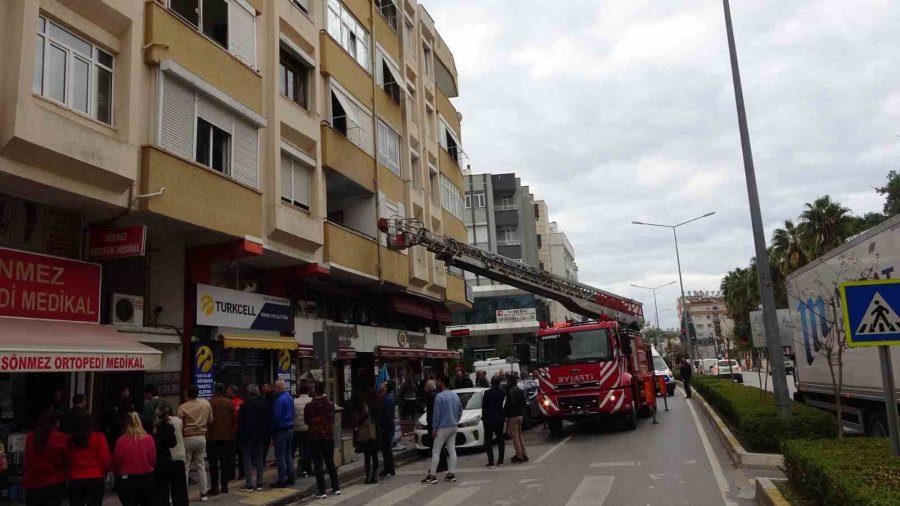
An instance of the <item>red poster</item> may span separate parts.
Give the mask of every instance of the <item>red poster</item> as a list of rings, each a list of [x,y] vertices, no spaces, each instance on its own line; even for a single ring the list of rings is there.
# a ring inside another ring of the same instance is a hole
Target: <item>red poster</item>
[[[101,265],[4,248],[0,248],[0,317],[13,317],[99,323],[100,305]]]
[[[88,255],[92,260],[103,259],[143,256],[145,252],[146,226],[132,226],[128,227],[101,229],[94,229],[89,231],[89,248]]]

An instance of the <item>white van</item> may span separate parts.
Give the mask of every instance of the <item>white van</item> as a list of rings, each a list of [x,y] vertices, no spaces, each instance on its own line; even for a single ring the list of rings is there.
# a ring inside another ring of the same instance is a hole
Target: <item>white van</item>
[[[664,376],[669,397],[674,396],[676,385],[673,374],[663,358],[658,352],[654,346],[651,346],[653,365],[656,376]]]
[[[475,371],[485,371],[488,381],[497,373],[500,372],[507,374],[514,372],[521,378],[521,370],[518,362],[511,363],[504,359],[497,357],[493,357],[485,360],[473,362]],[[469,376],[474,383],[475,380],[475,374],[474,372]]]

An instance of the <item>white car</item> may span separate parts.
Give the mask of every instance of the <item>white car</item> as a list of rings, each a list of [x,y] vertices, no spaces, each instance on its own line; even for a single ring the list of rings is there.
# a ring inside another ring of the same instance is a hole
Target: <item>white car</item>
[[[651,347],[652,352],[653,366],[655,371],[655,375],[664,377],[667,389],[668,396],[673,396],[675,392],[676,384],[674,380],[674,376],[662,356],[657,351],[655,347]]]
[[[721,378],[733,378],[740,383],[743,383],[742,369],[736,360],[731,360],[724,359],[718,360],[712,371],[712,375]]]
[[[455,443],[456,448],[482,448],[484,444],[484,429],[481,417],[482,401],[485,388],[465,388],[451,391],[459,396],[463,408],[463,412],[458,427]],[[432,435],[427,433],[427,417],[424,413],[417,421],[415,428],[415,448],[420,451],[428,451]]]

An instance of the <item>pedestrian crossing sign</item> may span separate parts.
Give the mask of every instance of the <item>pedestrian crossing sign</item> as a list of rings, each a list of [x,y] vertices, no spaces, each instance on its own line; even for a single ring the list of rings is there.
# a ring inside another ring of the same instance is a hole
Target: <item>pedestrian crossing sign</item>
[[[900,279],[888,279],[845,282],[839,286],[843,311],[843,322],[848,345],[852,347],[891,345],[900,344],[900,295]]]

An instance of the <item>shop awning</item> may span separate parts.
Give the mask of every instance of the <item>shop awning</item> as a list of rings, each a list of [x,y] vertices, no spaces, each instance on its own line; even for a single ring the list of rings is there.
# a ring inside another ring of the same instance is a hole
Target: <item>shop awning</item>
[[[293,350],[298,348],[298,344],[294,337],[262,334],[260,335],[238,333],[240,334],[222,333],[221,335],[225,348],[252,349],[283,350]]]
[[[449,310],[445,306],[436,304],[433,306],[434,316],[434,320],[444,323],[450,323],[452,320],[452,316]]]
[[[376,353],[379,357],[390,358],[411,358],[416,359],[425,357],[426,353],[425,349],[421,348],[391,347],[387,346],[377,346]]]
[[[357,358],[357,353],[355,349],[350,347],[341,347],[338,352],[338,360],[351,360]]]
[[[314,357],[314,347],[311,345],[304,345],[300,344],[298,348],[298,357]]]
[[[425,349],[426,357],[429,358],[460,358],[461,356],[460,352],[455,350]]]
[[[451,315],[447,308],[439,302],[433,302],[421,298],[400,294],[391,296],[387,304],[387,309],[393,311],[429,320],[433,320],[443,322],[451,322]]]
[[[0,318],[0,373],[22,372],[129,371],[151,371],[160,369],[162,352],[123,336],[112,326],[82,323],[6,318]]]

